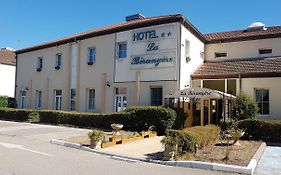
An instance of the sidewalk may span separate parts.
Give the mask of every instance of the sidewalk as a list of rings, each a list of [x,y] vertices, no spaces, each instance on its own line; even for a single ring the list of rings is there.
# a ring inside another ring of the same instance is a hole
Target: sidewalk
[[[270,174],[275,175],[281,175],[281,168],[280,164],[281,158],[281,147],[275,146],[267,146],[257,166],[255,173],[255,175],[266,175]]]
[[[155,137],[143,139],[128,143],[124,144],[116,145],[110,147],[104,148],[102,150],[114,153],[141,158],[147,159],[151,159],[151,158],[155,159],[159,159],[163,153],[164,149],[164,148],[160,141],[164,137],[162,136],[155,136]]]

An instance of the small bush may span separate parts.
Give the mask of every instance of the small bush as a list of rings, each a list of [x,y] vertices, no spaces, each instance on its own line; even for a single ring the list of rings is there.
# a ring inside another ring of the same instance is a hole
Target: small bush
[[[252,119],[245,119],[247,120],[242,120],[238,122],[238,127],[245,130],[245,135],[241,138],[252,140],[261,140],[269,142],[277,142],[281,143],[281,121],[268,120]]]
[[[220,128],[216,126],[212,125],[208,125],[206,126],[197,126],[189,128],[187,128],[183,130],[168,130],[166,134],[166,136],[162,141],[163,144],[166,144],[177,145],[177,149],[176,152],[178,156],[188,153],[195,153],[197,148],[202,148],[213,142],[218,138],[220,130]]]
[[[250,98],[247,94],[243,93],[242,93],[238,95],[235,101],[235,110],[236,116],[235,114],[236,120],[240,120],[252,118],[256,118],[259,110],[257,103]]]
[[[8,97],[6,96],[0,96],[0,107],[7,107],[8,105]]]

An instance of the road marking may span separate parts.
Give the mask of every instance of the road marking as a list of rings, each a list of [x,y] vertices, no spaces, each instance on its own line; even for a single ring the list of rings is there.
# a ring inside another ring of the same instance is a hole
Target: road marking
[[[53,155],[42,152],[29,149],[25,148],[21,145],[12,144],[8,143],[1,143],[0,141],[0,146],[7,147],[5,148],[12,149],[18,149],[34,153],[46,156],[53,157]]]

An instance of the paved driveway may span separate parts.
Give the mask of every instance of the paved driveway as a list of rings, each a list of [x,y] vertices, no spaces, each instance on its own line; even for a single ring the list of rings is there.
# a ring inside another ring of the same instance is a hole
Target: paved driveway
[[[255,173],[255,175],[281,175],[281,147],[275,146],[267,146],[257,166]]]
[[[131,162],[113,159],[112,157],[82,151],[52,144],[49,143],[50,139],[57,138],[65,138],[73,136],[78,136],[83,134],[87,134],[88,130],[83,129],[60,127],[45,125],[37,125],[25,123],[9,122],[0,120],[0,174],[3,175],[60,175],[87,175],[91,174],[106,175],[132,175],[150,174],[157,175],[177,175],[181,174],[200,175],[231,174],[220,172],[194,169],[177,167],[172,167],[142,162]]]

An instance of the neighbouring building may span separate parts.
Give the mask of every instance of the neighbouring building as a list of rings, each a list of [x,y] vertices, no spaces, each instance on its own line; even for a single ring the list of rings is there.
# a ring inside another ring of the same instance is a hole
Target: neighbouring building
[[[0,53],[0,95],[3,96],[14,97],[15,85],[15,80],[16,64],[15,66],[16,60],[16,55],[14,50],[9,48],[1,48]]]
[[[265,117],[276,118],[281,118],[281,110],[278,100],[281,96],[278,90],[281,86],[281,26],[267,27],[261,23],[254,23],[244,30],[207,34],[203,35],[182,15],[178,14],[146,18],[140,15],[128,16],[125,22],[97,29],[27,48],[17,50],[16,95],[19,108],[48,109],[72,111],[105,112],[121,111],[130,105],[162,105],[166,96],[180,90],[196,87],[209,88],[236,95],[242,91],[247,93],[258,102],[261,114]]]

